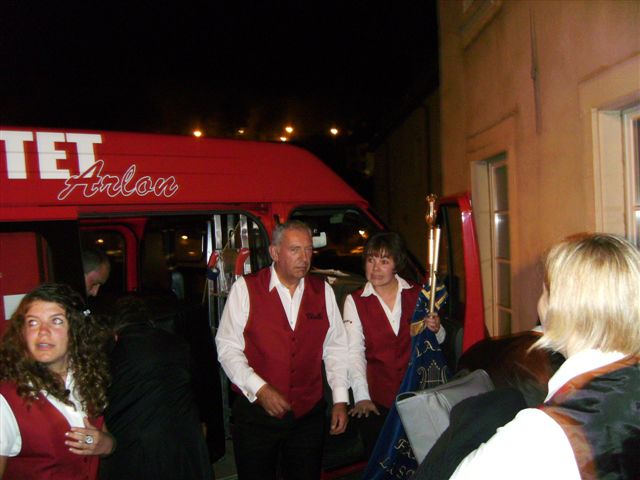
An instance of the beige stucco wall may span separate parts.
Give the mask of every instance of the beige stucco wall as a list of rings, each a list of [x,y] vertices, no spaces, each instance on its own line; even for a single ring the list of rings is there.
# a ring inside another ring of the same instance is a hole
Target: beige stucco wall
[[[568,234],[596,229],[596,203],[591,132],[589,116],[590,106],[585,92],[594,79],[612,72],[622,72],[620,91],[605,91],[603,97],[613,101],[618,98],[634,99],[634,89],[640,93],[640,70],[619,67],[640,57],[640,1],[596,0],[554,1],[534,0],[476,1],[474,7],[481,7],[475,19],[463,16],[463,1],[439,0],[440,39],[442,184],[444,194],[471,189],[471,163],[502,152],[507,153],[511,223],[513,331],[526,330],[537,321],[535,306],[540,290],[540,257],[550,245]],[[532,79],[532,64],[535,57],[537,66],[537,88]],[[470,33],[479,30],[475,37]]]

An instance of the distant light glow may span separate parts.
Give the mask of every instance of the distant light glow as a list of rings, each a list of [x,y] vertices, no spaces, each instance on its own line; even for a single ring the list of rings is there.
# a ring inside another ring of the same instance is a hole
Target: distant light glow
[[[237,130],[237,134],[239,135],[243,135],[245,134],[245,130],[244,128],[240,128]]]
[[[194,136],[198,138],[200,138],[203,134],[204,133],[200,130],[194,130],[193,133]]]
[[[96,240],[97,245],[98,244],[104,244],[105,241],[103,240],[105,239],[99,238]]]
[[[285,127],[285,131],[289,134],[293,133],[294,129],[292,126],[289,125]]]
[[[333,127],[328,131],[332,134],[330,135],[336,136],[340,133],[339,132],[338,128],[334,127]]]
[[[181,235],[180,239],[181,238],[183,240],[188,240],[189,237],[186,235]]]
[[[279,136],[279,140],[282,142],[287,142],[288,140],[289,139],[285,136],[281,136],[280,138]]]

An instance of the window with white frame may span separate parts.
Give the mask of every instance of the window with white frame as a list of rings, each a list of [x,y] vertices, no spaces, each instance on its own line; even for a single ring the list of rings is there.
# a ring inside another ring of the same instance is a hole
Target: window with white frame
[[[634,241],[636,245],[640,247],[640,105],[637,105],[622,112],[622,117],[624,136],[626,172],[629,186],[628,191],[627,212],[627,230],[630,240]]]
[[[475,162],[473,166],[473,187],[474,211],[480,251],[483,286],[485,294],[485,318],[490,335],[501,335],[511,333],[512,306],[511,301],[511,258],[509,224],[510,224],[507,157],[504,153],[485,160]]]

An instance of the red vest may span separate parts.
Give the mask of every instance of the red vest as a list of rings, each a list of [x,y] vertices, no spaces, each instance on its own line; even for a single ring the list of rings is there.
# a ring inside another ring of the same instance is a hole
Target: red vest
[[[305,276],[305,285],[295,329],[291,329],[276,288],[269,291],[270,275],[270,268],[265,268],[256,273],[245,277],[250,299],[250,312],[244,331],[245,348],[244,352],[249,364],[257,374],[281,393],[292,406],[293,414],[297,418],[308,412],[322,399],[323,393],[322,364],[323,346],[329,326],[325,302],[325,282],[321,277]]]
[[[365,355],[367,363],[367,381],[371,400],[389,409],[394,401],[408,365],[411,349],[410,324],[420,290],[416,285],[411,284],[411,288],[401,290],[401,305],[402,309],[399,332],[396,336],[378,299],[375,295],[361,296],[363,289],[356,290],[352,295],[362,326],[365,339]]]
[[[28,405],[24,399],[17,394],[16,385],[12,383],[4,382],[0,385],[0,392],[6,400],[16,418],[22,439],[22,445],[20,453],[15,457],[8,458],[6,471],[3,480],[92,480],[97,478],[99,456],[81,456],[70,452],[65,444],[65,433],[69,431],[71,427],[65,417],[43,396],[39,395],[37,399]],[[92,423],[101,429],[103,421],[101,416],[97,421]]]

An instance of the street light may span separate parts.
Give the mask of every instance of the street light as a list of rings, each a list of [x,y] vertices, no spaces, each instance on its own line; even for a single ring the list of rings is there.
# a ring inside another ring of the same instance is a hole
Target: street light
[[[338,128],[334,127],[331,127],[329,131],[334,137],[338,135],[339,133],[339,132]]]
[[[197,138],[200,138],[203,134],[204,133],[200,130],[197,129],[193,131],[193,135]]]
[[[285,131],[289,134],[292,134],[294,130],[294,128],[292,126],[288,125],[285,127]]]

